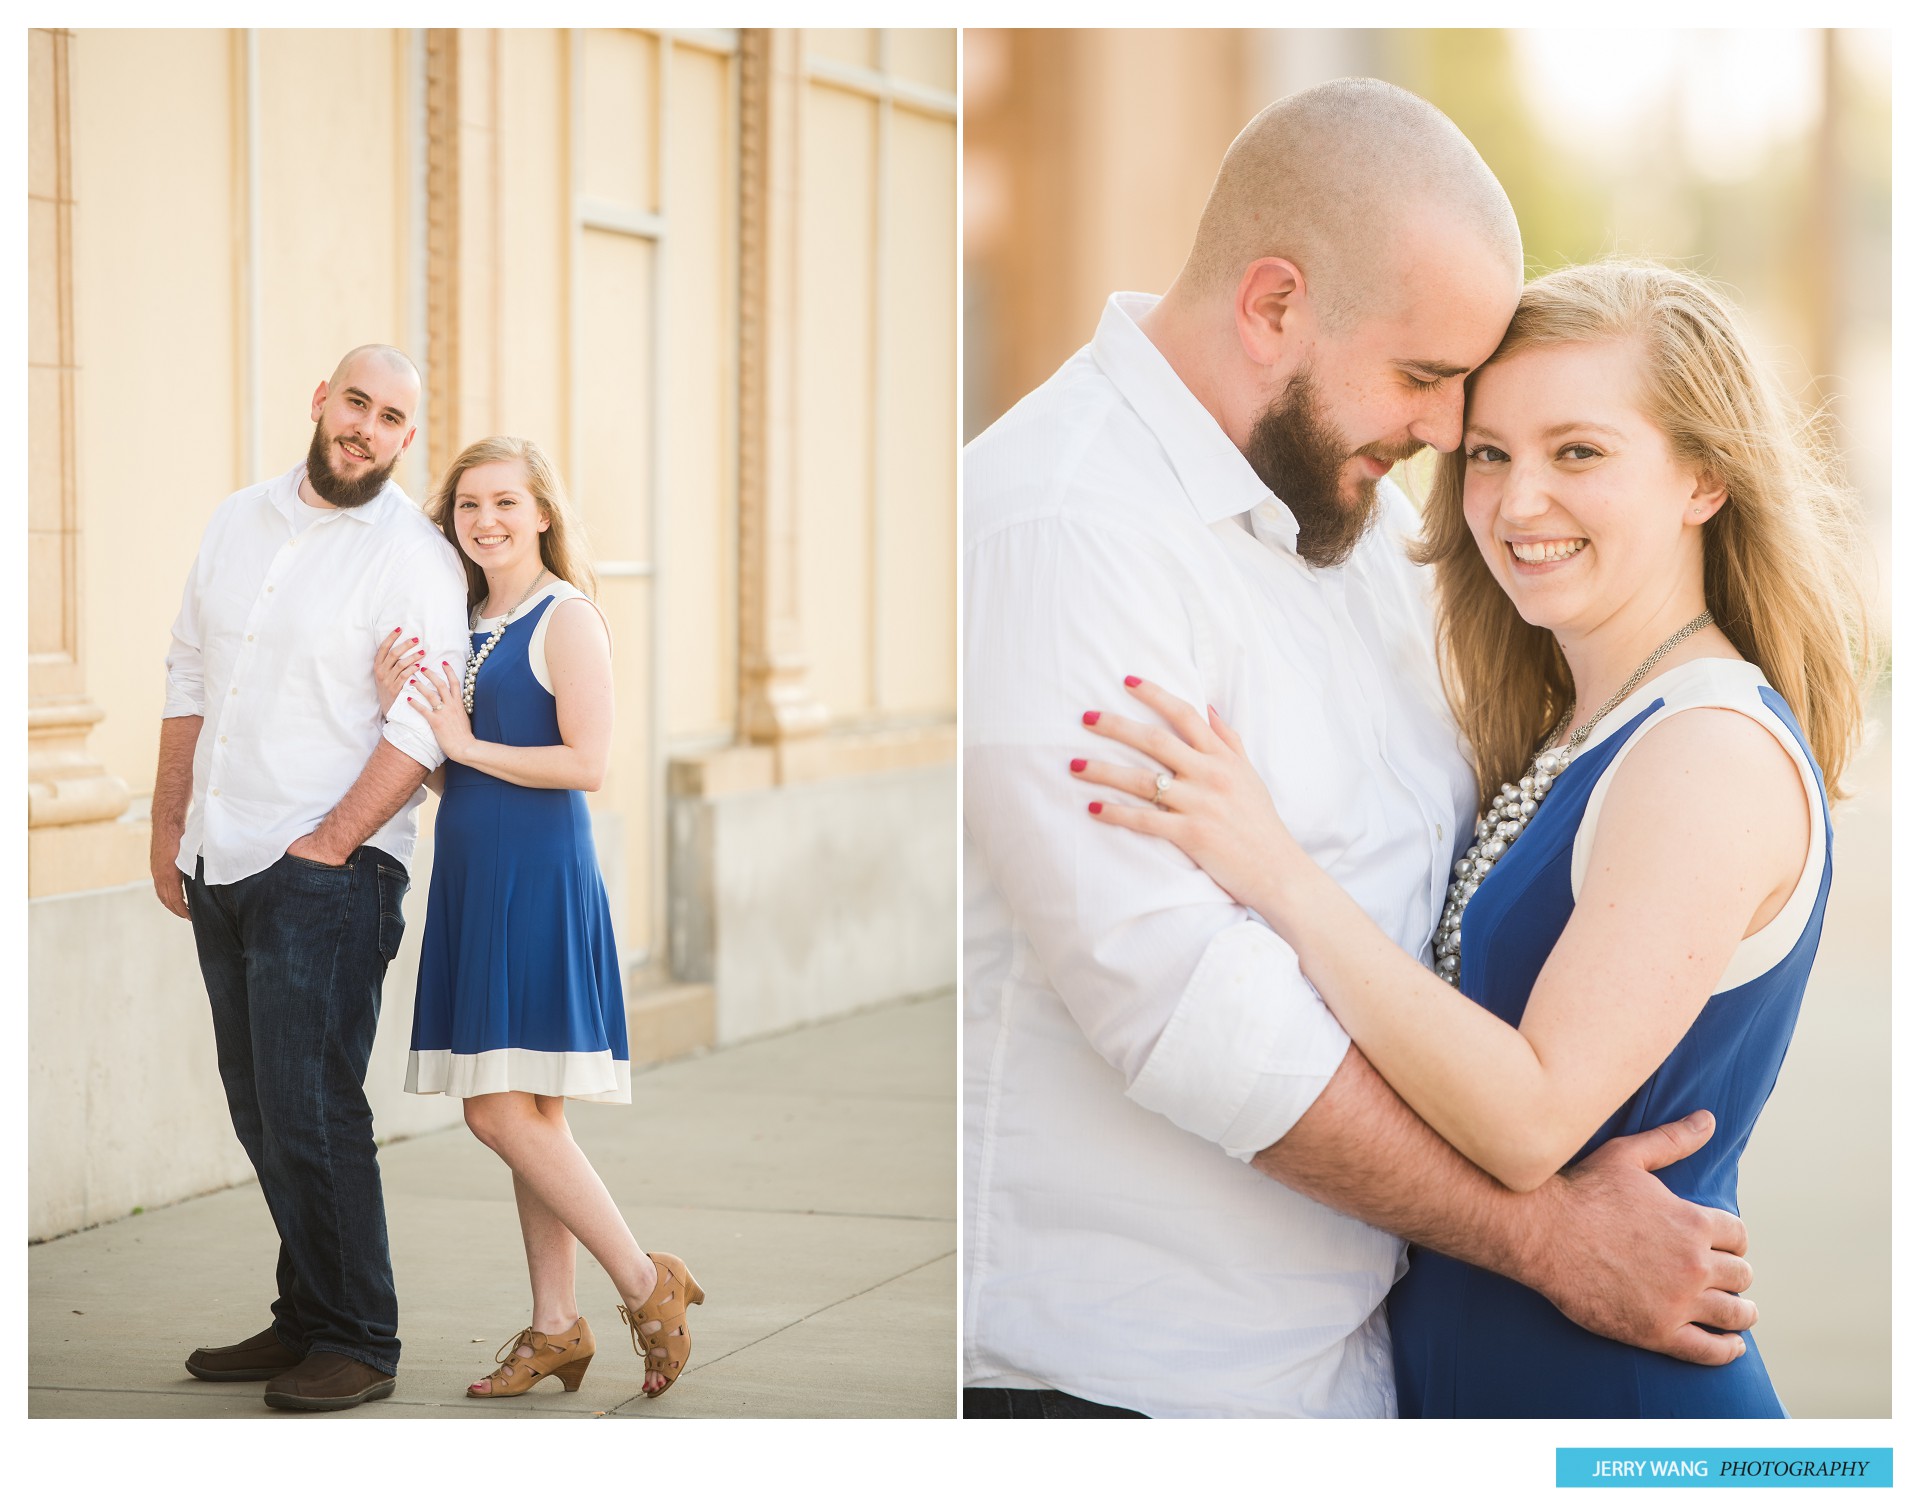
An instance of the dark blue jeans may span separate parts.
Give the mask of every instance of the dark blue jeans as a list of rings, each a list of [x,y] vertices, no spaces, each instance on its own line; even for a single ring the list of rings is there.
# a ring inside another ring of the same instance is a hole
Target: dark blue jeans
[[[1012,1418],[1147,1418],[1140,1412],[1102,1405],[1068,1393],[1049,1390],[1025,1390],[990,1387],[966,1387],[963,1391],[963,1419]]]
[[[235,1131],[256,1171],[280,1240],[273,1327],[292,1352],[337,1352],[392,1375],[398,1363],[397,1311],[370,1110],[363,1090],[386,968],[399,947],[407,871],[394,857],[364,845],[339,869],[286,854],[263,871],[230,884],[207,886],[200,862],[187,886],[198,956],[210,999],[218,1062]]]

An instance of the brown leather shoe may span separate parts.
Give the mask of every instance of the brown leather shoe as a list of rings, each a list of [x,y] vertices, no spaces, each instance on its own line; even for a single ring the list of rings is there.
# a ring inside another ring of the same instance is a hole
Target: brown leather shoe
[[[351,1408],[364,1402],[389,1396],[395,1388],[395,1378],[361,1362],[333,1352],[318,1351],[268,1383],[263,1397],[270,1408],[306,1411],[327,1411]]]
[[[239,1343],[222,1347],[204,1347],[196,1349],[185,1361],[186,1370],[198,1379],[213,1381],[254,1381],[270,1379],[300,1363],[300,1356],[286,1347],[271,1326],[262,1332]]]

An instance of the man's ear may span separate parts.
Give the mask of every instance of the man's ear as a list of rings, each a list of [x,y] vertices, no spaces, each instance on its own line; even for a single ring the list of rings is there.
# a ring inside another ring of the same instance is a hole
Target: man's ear
[[[1267,257],[1251,262],[1242,273],[1234,304],[1236,328],[1244,354],[1256,365],[1267,368],[1292,363],[1302,353],[1309,319],[1304,275],[1294,262],[1281,257]]]
[[[410,427],[399,449],[398,454],[403,455],[411,445],[417,432],[417,426]]]
[[[310,408],[310,421],[317,422],[320,418],[325,402],[329,393],[329,384],[328,380],[322,380],[318,385],[312,397]]]

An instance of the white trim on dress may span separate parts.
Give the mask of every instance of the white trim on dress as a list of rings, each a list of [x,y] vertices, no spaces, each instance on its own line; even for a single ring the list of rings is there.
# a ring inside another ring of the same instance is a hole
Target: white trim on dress
[[[404,1091],[415,1094],[442,1094],[462,1099],[512,1090],[579,1100],[625,1104],[631,1102],[630,1061],[613,1059],[607,1051],[575,1052],[542,1051],[514,1047],[494,1049],[475,1054],[457,1054],[449,1050],[410,1051]]]

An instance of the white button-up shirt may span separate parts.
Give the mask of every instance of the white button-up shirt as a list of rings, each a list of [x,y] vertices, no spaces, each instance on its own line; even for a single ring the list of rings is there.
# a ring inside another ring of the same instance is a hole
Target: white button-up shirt
[[[1288,1132],[1340,1064],[1349,1041],[1301,973],[1294,951],[1171,845],[1093,821],[1088,797],[1122,797],[1071,780],[1069,758],[1139,759],[1079,726],[1086,709],[1152,718],[1121,686],[1125,674],[1149,677],[1198,708],[1212,704],[1239,733],[1295,837],[1402,947],[1425,957],[1454,856],[1473,822],[1474,783],[1438,682],[1425,578],[1405,557],[1418,518],[1405,496],[1382,482],[1383,518],[1342,567],[1316,570],[1293,552],[1297,525],[1135,323],[1155,300],[1125,293],[1110,300],[1093,341],[965,450],[965,1383],[1055,1389],[1155,1415],[1386,1416],[1396,1409],[1382,1301],[1400,1266],[1400,1241],[1289,1190],[1244,1163]]]
[[[193,795],[176,864],[186,873],[204,856],[206,883],[227,884],[266,869],[299,837],[313,832],[349,789],[383,738],[429,771],[444,761],[430,727],[403,697],[384,718],[374,671],[375,650],[396,626],[460,673],[469,654],[465,578],[454,548],[393,481],[359,509],[320,511],[299,499],[304,463],[277,479],[245,488],[224,500],[207,527],[173,628],[163,717],[204,716],[193,764]],[[367,841],[406,864],[412,857],[423,789]]]

